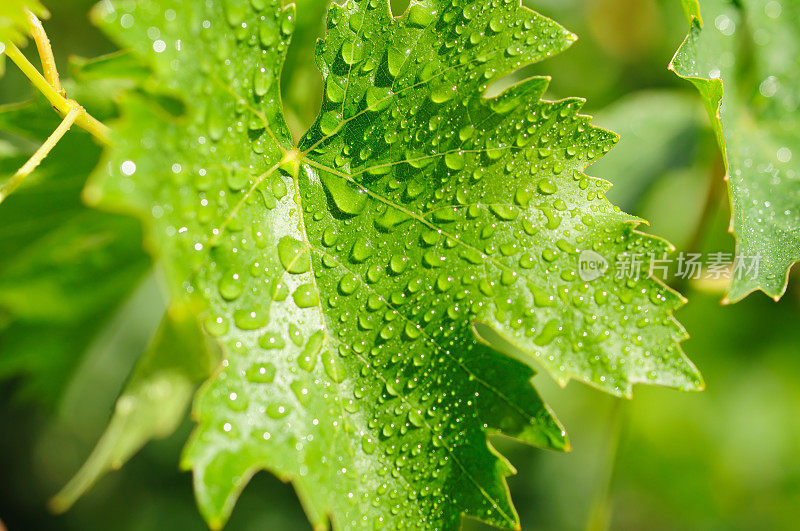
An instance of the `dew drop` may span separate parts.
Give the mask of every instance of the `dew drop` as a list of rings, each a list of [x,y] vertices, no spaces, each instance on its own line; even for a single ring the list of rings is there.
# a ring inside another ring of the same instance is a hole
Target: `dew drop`
[[[309,283],[299,285],[292,295],[295,303],[300,308],[307,308],[319,305],[319,296],[315,287]]]
[[[299,274],[309,272],[311,265],[308,246],[296,239],[288,236],[285,236],[278,241],[277,248],[280,262],[286,271],[293,274]]]

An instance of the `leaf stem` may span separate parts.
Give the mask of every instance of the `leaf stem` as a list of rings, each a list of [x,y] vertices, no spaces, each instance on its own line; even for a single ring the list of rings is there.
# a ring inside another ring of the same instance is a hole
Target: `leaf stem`
[[[47,99],[64,118],[73,110],[75,102],[68,99],[52,85],[45,78],[11,41],[2,43],[6,46],[5,53],[20,69],[31,82]],[[110,129],[85,111],[81,106],[77,117],[73,120],[75,124],[87,131],[105,144],[110,144]],[[48,62],[43,57],[43,63]],[[49,67],[45,67],[46,72]]]
[[[609,528],[612,510],[611,495],[611,487],[618,449],[625,417],[625,409],[626,400],[615,398],[609,415],[610,419],[610,428],[605,446],[596,486],[586,525],[586,531],[607,531]]]
[[[33,12],[26,8],[25,10],[33,37],[36,43],[43,69],[45,79],[60,95],[67,96],[61,85],[51,45],[48,37],[43,27],[41,22]]]
[[[6,182],[0,186],[0,204],[23,183],[27,177],[36,169],[42,161],[82,114],[86,114],[83,108],[74,101],[69,101],[71,106],[70,110],[57,128],[45,142],[21,168]]]
[[[685,252],[690,254],[699,252],[703,244],[709,225],[718,206],[720,197],[724,186],[725,178],[719,178],[720,174],[725,175],[725,169],[723,159],[719,155],[711,165],[709,172],[710,177],[702,210],[698,218],[693,231],[685,248]],[[689,287],[688,279],[678,276],[672,285],[677,290],[683,292]]]
[[[710,178],[703,208],[697,222],[695,229],[687,246],[688,252],[695,252],[699,251],[702,244],[710,221],[718,204],[720,193],[723,188],[724,178],[720,178],[720,174],[724,175],[725,171],[724,164],[721,157],[718,157],[712,165],[709,174]]]

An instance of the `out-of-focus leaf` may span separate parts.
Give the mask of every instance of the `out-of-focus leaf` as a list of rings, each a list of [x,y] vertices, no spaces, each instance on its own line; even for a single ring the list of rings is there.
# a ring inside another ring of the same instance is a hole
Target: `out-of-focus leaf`
[[[692,21],[688,35],[676,54],[670,66],[678,75],[692,82],[699,90],[717,135],[726,163],[732,213],[730,230],[736,238],[738,260],[747,268],[757,261],[757,274],[742,274],[734,277],[727,298],[730,302],[739,300],[754,290],[761,290],[777,300],[784,292],[788,281],[788,270],[800,257],[800,99],[800,37],[798,30],[800,1],[743,0],[735,2],[723,0],[685,1],[684,6]],[[701,11],[705,24],[698,18]]]
[[[20,319],[45,321],[59,323],[85,319],[129,289],[141,277],[142,265],[146,263],[129,242],[140,236],[135,224],[121,216],[103,216],[87,210],[79,213],[64,224],[57,225],[45,234],[35,235],[31,244],[11,255],[4,261],[0,270],[0,306]]]
[[[597,113],[595,120],[598,125],[617,132],[620,136],[620,141],[611,152],[592,165],[592,174],[602,175],[614,185],[608,193],[609,198],[626,210],[635,209],[643,195],[655,180],[674,169],[691,164],[694,160],[693,155],[703,123],[702,107],[692,95],[676,91],[646,91],[632,94]]]
[[[135,220],[86,208],[81,202],[80,195],[85,180],[99,160],[100,150],[88,134],[75,130],[64,138],[45,161],[20,189],[0,206],[0,313],[3,318],[0,327],[0,378],[20,378],[20,393],[50,407],[55,403],[86,348],[114,310],[136,286],[149,267],[149,260],[141,248],[141,231]],[[0,129],[32,139],[32,145],[42,142],[58,124],[59,118],[47,103],[40,99],[28,104],[0,107]],[[27,150],[16,148],[0,159],[0,179],[13,174],[30,154]]]
[[[183,419],[192,396],[198,385],[209,376],[217,361],[194,317],[184,309],[172,308],[164,318],[149,347],[137,364],[118,401],[109,424],[94,450],[78,473],[51,502],[51,507],[58,512],[66,510],[105,472],[119,468],[149,440],[166,437],[173,433]]]
[[[315,62],[314,49],[317,40],[324,30],[326,11],[332,0],[297,0],[296,22],[291,45],[287,52],[284,67],[284,74],[281,79],[281,90],[287,123],[294,137],[299,139],[316,117],[321,103],[322,78]]]
[[[89,58],[73,57],[70,61],[70,70],[73,78],[80,82],[102,82],[112,80],[126,79],[135,82],[143,82],[150,73],[132,53],[125,51],[121,51],[99,57]]]
[[[41,18],[48,16],[48,12],[41,4],[38,0],[3,0],[0,4],[0,55],[3,51],[3,42],[12,42],[18,44],[25,41],[25,36],[29,34],[29,29],[25,9],[29,10]]]

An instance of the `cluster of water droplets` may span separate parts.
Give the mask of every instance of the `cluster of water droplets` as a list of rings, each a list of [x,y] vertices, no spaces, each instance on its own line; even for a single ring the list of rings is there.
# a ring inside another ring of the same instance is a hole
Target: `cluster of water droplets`
[[[405,27],[365,23],[361,10],[352,15],[347,6],[331,15],[340,30],[320,51],[327,64],[326,98],[320,120],[301,144],[316,148],[311,152],[331,206],[346,216],[340,229],[325,221],[321,242],[334,245],[333,233],[339,240],[331,254],[347,255],[368,282],[390,277],[390,292],[409,291],[396,303],[431,309],[433,323],[443,317],[468,323],[472,319],[499,322],[533,351],[560,378],[581,377],[622,393],[628,391],[631,381],[654,381],[660,372],[681,372],[682,359],[673,342],[680,334],[669,317],[669,308],[677,304],[673,296],[644,278],[635,282],[581,283],[576,271],[579,251],[588,248],[612,258],[618,253],[661,252],[663,245],[619,230],[622,216],[604,200],[605,185],[577,172],[608,150],[614,141],[608,134],[590,127],[586,118],[578,116],[579,99],[549,104],[537,102],[547,86],[543,79],[532,79],[488,100],[482,94],[492,79],[519,66],[519,56],[527,62],[541,58],[541,43],[554,50],[570,41],[570,35],[532,14],[518,10],[510,3],[495,2],[490,6],[452,4],[437,7],[441,12],[425,17],[425,6],[414,6],[404,17]],[[643,347],[646,335],[654,338],[668,352],[666,368]],[[350,42],[361,37],[372,46],[355,59],[346,53]],[[634,304],[641,317],[632,326],[627,308]],[[322,197],[310,193],[305,204],[317,204]],[[507,42],[513,42],[520,54],[508,53]],[[371,224],[378,233],[370,235],[362,229]],[[435,298],[438,286],[448,293]],[[405,246],[396,247],[398,232]],[[340,241],[349,232],[354,240]],[[669,299],[668,309],[657,307]],[[380,264],[362,268],[376,259]]]
[[[800,218],[797,203],[800,175],[795,154],[800,150],[800,133],[796,118],[800,108],[800,81],[796,64],[800,43],[796,35],[796,21],[800,14],[800,8],[796,3],[774,0],[747,1],[744,6],[713,3],[703,6],[703,16],[712,22],[696,35],[691,51],[697,56],[694,65],[696,75],[722,80],[724,91],[720,114],[728,158],[734,220],[732,226],[737,238],[739,254],[745,261],[759,255],[759,272],[743,275],[735,282],[737,294],[742,294],[760,285],[775,294],[783,290],[786,269],[800,257],[800,243],[795,234]],[[750,54],[746,60],[741,51],[745,46]]]
[[[604,200],[606,185],[579,172],[611,147],[614,139],[577,114],[581,101],[538,102],[546,82],[533,79],[489,100],[481,94],[496,77],[567,46],[572,37],[557,26],[509,1],[414,4],[402,20],[391,20],[386,3],[366,0],[332,7],[325,44],[320,48],[326,75],[325,101],[320,119],[301,144],[309,159],[290,147],[280,108],[277,77],[293,26],[293,11],[272,0],[206,0],[171,11],[144,0],[111,15],[134,44],[147,35],[145,53],[167,88],[183,92],[185,110],[137,108],[137,142],[119,145],[120,159],[109,166],[122,193],[145,196],[169,280],[191,299],[202,301],[204,329],[223,346],[224,366],[198,396],[199,430],[186,454],[194,469],[223,475],[207,494],[212,511],[225,512],[226,495],[237,490],[255,465],[294,479],[322,513],[331,509],[343,527],[451,526],[462,511],[505,526],[512,521],[505,488],[498,476],[498,461],[485,445],[486,432],[497,430],[543,446],[563,446],[563,434],[530,385],[531,369],[480,344],[471,329],[475,321],[489,323],[563,379],[574,375],[614,391],[625,392],[633,381],[657,380],[681,386],[684,368],[672,342],[679,332],[668,316],[675,297],[647,281],[582,282],[576,274],[578,252],[589,248],[602,255],[656,249],[661,245],[621,227],[624,217]],[[165,121],[161,112],[182,112],[187,116]],[[650,354],[657,345],[668,355]]]

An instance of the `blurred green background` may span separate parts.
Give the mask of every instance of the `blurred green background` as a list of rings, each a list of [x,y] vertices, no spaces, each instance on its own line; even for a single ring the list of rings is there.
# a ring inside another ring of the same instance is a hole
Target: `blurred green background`
[[[568,430],[574,450],[566,455],[535,450],[503,438],[493,441],[520,471],[508,481],[524,529],[795,529],[800,518],[800,326],[800,296],[793,286],[779,304],[757,293],[734,306],[720,306],[724,283],[708,282],[677,285],[691,302],[676,315],[692,336],[683,346],[704,375],[708,388],[701,394],[684,394],[671,390],[637,387],[633,402],[621,401],[574,382],[561,390],[544,374],[534,381]],[[596,123],[622,134],[621,144],[588,171],[615,183],[609,198],[629,212],[651,220],[650,232],[669,238],[680,251],[733,251],[733,240],[727,232],[728,208],[720,157],[695,90],[665,68],[686,32],[687,23],[676,0],[527,0],[529,6],[553,18],[580,36],[580,40],[563,55],[525,69],[524,74],[550,75],[553,79],[548,97],[582,96]],[[169,439],[151,443],[120,471],[108,475],[68,513],[56,516],[47,511],[46,502],[80,466],[105,426],[123,382],[156,325],[162,302],[154,279],[147,277],[114,316],[108,316],[93,334],[86,354],[54,372],[60,392],[42,399],[19,375],[0,384],[0,519],[10,530],[83,529],[205,529],[192,498],[190,475],[176,469],[181,448],[192,426],[189,420]],[[291,488],[263,472],[248,485],[226,529],[304,529],[310,527]],[[86,19],[92,0],[52,0],[48,5],[53,17],[45,24],[64,73],[69,55],[91,57],[115,49]],[[298,132],[313,119],[319,77],[311,68],[309,45],[293,50],[296,75],[283,79],[289,123]],[[0,103],[18,101],[32,95],[25,79],[10,65],[0,84]],[[318,28],[317,0],[299,0],[299,18]],[[47,360],[48,337],[36,336],[27,341],[31,356]],[[0,307],[0,357],[8,340]],[[0,143],[20,140],[0,132]],[[467,528],[482,527],[467,521]]]

